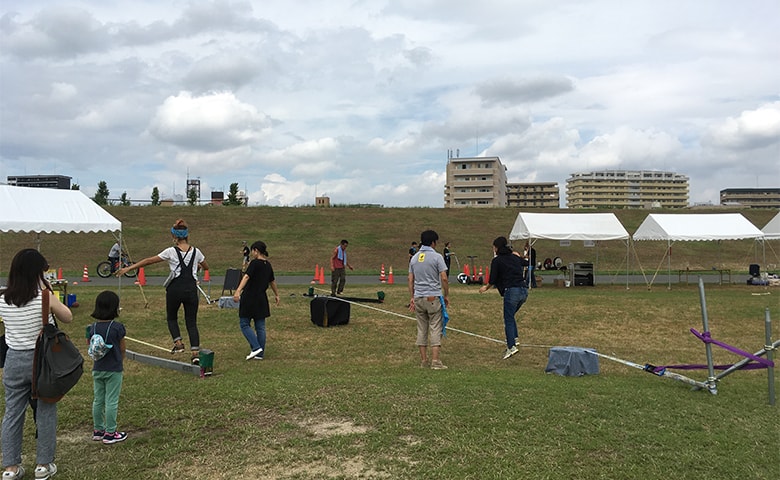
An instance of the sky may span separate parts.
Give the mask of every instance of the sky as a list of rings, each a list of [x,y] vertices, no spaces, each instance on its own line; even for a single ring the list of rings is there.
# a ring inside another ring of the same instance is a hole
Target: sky
[[[566,179],[574,173],[607,170],[656,170],[676,172],[690,177],[690,204],[719,204],[719,191],[726,188],[780,188],[780,3],[776,0],[485,0],[478,2],[450,0],[236,0],[87,0],[79,1],[5,0],[0,4],[0,183],[10,175],[67,175],[90,197],[104,180],[112,197],[149,202],[154,186],[163,198],[185,198],[187,179],[200,179],[203,200],[235,183],[249,196],[249,205],[313,206],[315,196],[329,196],[332,204],[378,204],[390,207],[443,207],[447,157],[498,156],[507,169],[508,182],[558,182],[564,208]]]

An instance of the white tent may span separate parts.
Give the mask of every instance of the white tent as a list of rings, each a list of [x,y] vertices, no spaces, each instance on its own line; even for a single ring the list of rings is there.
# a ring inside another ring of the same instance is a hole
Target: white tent
[[[112,216],[80,191],[42,188],[34,188],[0,185],[0,232],[54,233],[121,232],[121,222]]]
[[[510,240],[528,240],[532,244],[536,239],[551,240],[588,240],[593,241],[622,240],[626,241],[627,251],[626,262],[628,258],[628,241],[630,236],[614,214],[610,213],[530,213],[520,212],[517,217],[509,236]],[[626,282],[628,287],[628,275],[626,275]]]
[[[753,239],[763,238],[764,234],[741,214],[737,213],[715,213],[711,214],[649,214],[633,235],[633,241],[653,240],[666,242],[669,248],[675,241],[711,241]],[[669,256],[668,261],[669,278],[671,276],[671,259]],[[664,256],[668,256],[669,251],[668,247]]]
[[[510,240],[526,239],[575,240],[627,240],[630,236],[613,213],[582,213],[578,214],[560,213],[528,213],[520,212],[510,234]]]
[[[762,228],[762,231],[766,240],[780,240],[780,211]]]
[[[0,233],[16,232],[27,233],[70,233],[111,232],[121,244],[121,222],[107,212],[80,191],[42,188],[34,188],[0,185]],[[37,246],[40,250],[40,234],[36,240]],[[119,284],[121,289],[121,278]]]
[[[761,238],[764,234],[741,214],[737,213],[718,213],[714,214],[649,214],[632,236],[635,241],[647,240],[688,241],[737,240],[744,239]]]

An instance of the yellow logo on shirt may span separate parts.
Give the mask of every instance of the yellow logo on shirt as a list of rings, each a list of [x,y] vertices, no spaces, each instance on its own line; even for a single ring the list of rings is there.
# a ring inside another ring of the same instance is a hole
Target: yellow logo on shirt
[[[418,256],[418,263],[420,263],[424,262],[425,258],[425,253],[420,253]]]

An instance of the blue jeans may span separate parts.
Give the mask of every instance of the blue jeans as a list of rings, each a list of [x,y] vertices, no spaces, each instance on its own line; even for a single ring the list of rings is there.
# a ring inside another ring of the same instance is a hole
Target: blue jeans
[[[517,312],[527,299],[528,295],[528,290],[524,287],[510,287],[505,289],[503,299],[503,312],[507,349],[515,345],[515,340],[518,336],[518,331],[515,316]]]
[[[252,351],[255,351],[261,348],[265,351],[266,339],[265,318],[257,318],[254,320],[255,326],[255,330],[253,331],[251,324],[252,319],[247,317],[240,317],[239,320],[241,331],[248,342]],[[262,357],[263,353],[258,356]]]

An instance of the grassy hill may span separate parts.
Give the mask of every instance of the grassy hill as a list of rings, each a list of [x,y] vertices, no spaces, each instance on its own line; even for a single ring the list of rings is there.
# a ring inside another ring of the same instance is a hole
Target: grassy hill
[[[350,240],[350,262],[359,274],[378,274],[382,264],[400,274],[406,274],[410,241],[418,241],[421,230],[432,228],[440,234],[440,248],[449,240],[461,266],[473,255],[477,266],[487,266],[492,256],[491,243],[496,236],[509,234],[520,209],[373,208],[345,207],[326,208],[177,206],[173,207],[127,207],[113,206],[106,209],[122,222],[124,241],[133,259],[155,255],[170,244],[169,228],[177,218],[184,218],[190,225],[192,243],[203,250],[214,275],[241,264],[241,241],[263,240],[267,243],[274,268],[278,273],[312,275],[316,264],[327,265],[331,251],[342,237]],[[114,240],[112,234],[40,234],[41,250],[55,269],[62,268],[67,276],[80,276],[85,264],[93,276],[96,264],[104,259]],[[716,266],[746,272],[750,263],[763,263],[763,254],[753,241],[731,241],[727,242],[687,242],[675,244],[672,249],[672,268],[708,269]],[[599,271],[625,271],[626,245],[620,241],[604,242],[596,248],[585,248],[580,241],[568,247],[561,247],[558,242],[540,241],[536,244],[538,261],[559,256],[564,263],[579,261],[597,262]],[[663,258],[666,245],[662,242],[637,242],[629,255],[631,271],[655,271]],[[21,248],[35,247],[38,236],[34,234],[0,234],[0,273],[6,273],[13,254]],[[614,210],[617,217],[631,235],[651,211],[645,210]],[[717,212],[740,212],[760,228],[774,216],[775,210],[718,210]],[[166,266],[156,265],[147,269],[147,275],[164,275]],[[774,250],[767,248],[767,264],[780,264]],[[573,212],[558,209],[545,212]]]

